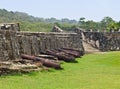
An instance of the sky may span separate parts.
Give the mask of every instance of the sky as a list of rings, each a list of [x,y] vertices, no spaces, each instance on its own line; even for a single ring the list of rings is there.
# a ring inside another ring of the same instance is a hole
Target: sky
[[[120,21],[120,0],[1,0],[0,3],[0,9],[5,9],[9,11],[15,11],[24,12],[28,14],[36,17],[49,18],[53,17],[59,19],[65,18],[79,20],[79,18],[84,17],[88,20],[101,21],[104,17],[108,16],[113,18],[114,20],[119,21]]]

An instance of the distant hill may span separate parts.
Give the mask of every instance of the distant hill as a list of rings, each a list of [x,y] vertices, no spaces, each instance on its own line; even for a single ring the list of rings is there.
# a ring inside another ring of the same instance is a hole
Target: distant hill
[[[59,24],[62,28],[61,24],[65,24],[63,25],[70,27],[77,24],[78,22],[75,20],[70,20],[66,18],[59,20],[55,18],[46,18],[48,19],[36,17],[29,15],[26,13],[22,12],[18,12],[8,11],[5,9],[0,9],[0,23],[19,22],[21,27],[21,30],[26,31],[51,31],[54,24]],[[67,30],[69,30],[68,28]]]

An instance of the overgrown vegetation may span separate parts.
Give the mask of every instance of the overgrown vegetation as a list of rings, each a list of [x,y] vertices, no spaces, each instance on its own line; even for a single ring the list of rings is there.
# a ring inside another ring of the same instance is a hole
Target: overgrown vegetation
[[[69,25],[71,27],[72,25],[77,23],[77,21],[73,20],[66,19],[58,20],[54,18],[46,19],[42,18],[34,17],[22,12],[18,12],[8,11],[4,9],[0,9],[0,23],[7,23],[11,22],[9,23],[14,22],[12,23],[16,22],[14,23],[19,22],[20,24],[22,32],[23,31],[40,31],[47,32],[51,31],[55,23],[59,23],[60,24],[64,27],[64,25],[66,29],[67,28],[66,25],[66,23],[69,29]]]
[[[13,75],[5,76],[1,76],[0,79],[0,89],[119,89],[120,87],[120,70],[120,52],[107,52],[109,53],[92,54],[86,55],[81,58],[78,58],[78,63],[63,63],[62,66],[64,66],[64,70],[55,70],[51,69],[48,73],[48,71],[39,72],[35,72],[28,74],[23,74],[17,75],[11,76]]]
[[[76,27],[78,27],[83,28],[87,30],[93,29],[95,31],[99,29],[101,31],[105,30],[106,28],[108,31],[112,29],[113,30],[118,30],[120,27],[120,21],[118,22],[117,22],[110,17],[104,17],[100,22],[96,22],[92,20],[86,20],[86,18],[82,17],[80,17],[79,21],[74,20],[70,20],[66,18],[64,18],[60,20],[59,20],[55,18],[46,18],[48,19],[42,18],[34,17],[25,13],[21,12],[18,12],[8,11],[4,9],[0,9],[0,23],[16,22],[19,22],[21,27],[21,30],[24,31],[43,31],[47,32],[51,31],[54,25],[55,24],[56,24],[62,28],[63,30],[67,31],[71,31]]]

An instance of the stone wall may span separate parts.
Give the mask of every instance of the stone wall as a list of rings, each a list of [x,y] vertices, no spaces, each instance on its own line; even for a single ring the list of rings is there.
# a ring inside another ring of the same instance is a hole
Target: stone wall
[[[101,50],[102,51],[109,51],[114,50],[115,51],[120,50],[120,32],[83,32],[83,37],[82,35],[83,39],[84,40],[88,43],[92,45],[92,46]]]
[[[83,50],[84,52],[83,44],[82,46],[82,42],[81,38],[82,39],[80,34],[72,33],[55,33],[57,32],[46,33],[42,32],[36,33],[30,32],[32,33],[28,32],[19,32],[18,34],[18,38],[20,46],[20,53],[23,53],[33,55],[37,55],[41,52],[45,52],[48,49],[55,49],[65,47],[72,48],[76,48],[82,51]]]
[[[16,39],[17,35],[16,32],[10,31],[0,31],[0,60],[6,60],[4,61],[9,60],[15,60],[16,58],[20,58],[19,47],[18,46],[17,37]]]
[[[20,54],[25,54],[34,55],[38,55],[41,53],[39,52],[44,52],[48,49],[55,49],[63,47],[74,48],[76,48],[82,51],[84,51],[83,45],[82,44],[82,40],[81,40],[82,38],[80,34],[72,33],[56,33],[50,32],[52,33],[36,32],[37,33],[29,32],[18,32],[7,30],[9,31],[0,31],[0,60],[6,61],[7,60],[13,60],[18,59],[20,58]]]

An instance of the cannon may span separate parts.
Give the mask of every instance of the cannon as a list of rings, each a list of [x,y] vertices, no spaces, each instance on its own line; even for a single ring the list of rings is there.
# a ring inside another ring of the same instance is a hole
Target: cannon
[[[69,48],[62,48],[60,49],[66,50],[70,52],[71,50],[71,52],[80,56],[83,56],[84,54],[84,52],[77,49]]]
[[[82,56],[78,53],[70,50],[62,49],[57,49],[58,51],[63,52],[66,54],[68,54],[74,56],[76,58],[80,57]]]
[[[63,52],[59,52],[56,50],[48,50],[47,49],[46,54],[51,55],[52,55],[58,58],[58,60],[62,60],[66,62],[74,62],[75,60],[74,56],[67,54],[66,54]]]
[[[44,66],[49,67],[51,67],[57,69],[62,69],[59,63],[57,63],[47,59],[37,57],[24,54],[21,55],[22,59],[25,59],[32,60],[36,62],[41,62]]]

